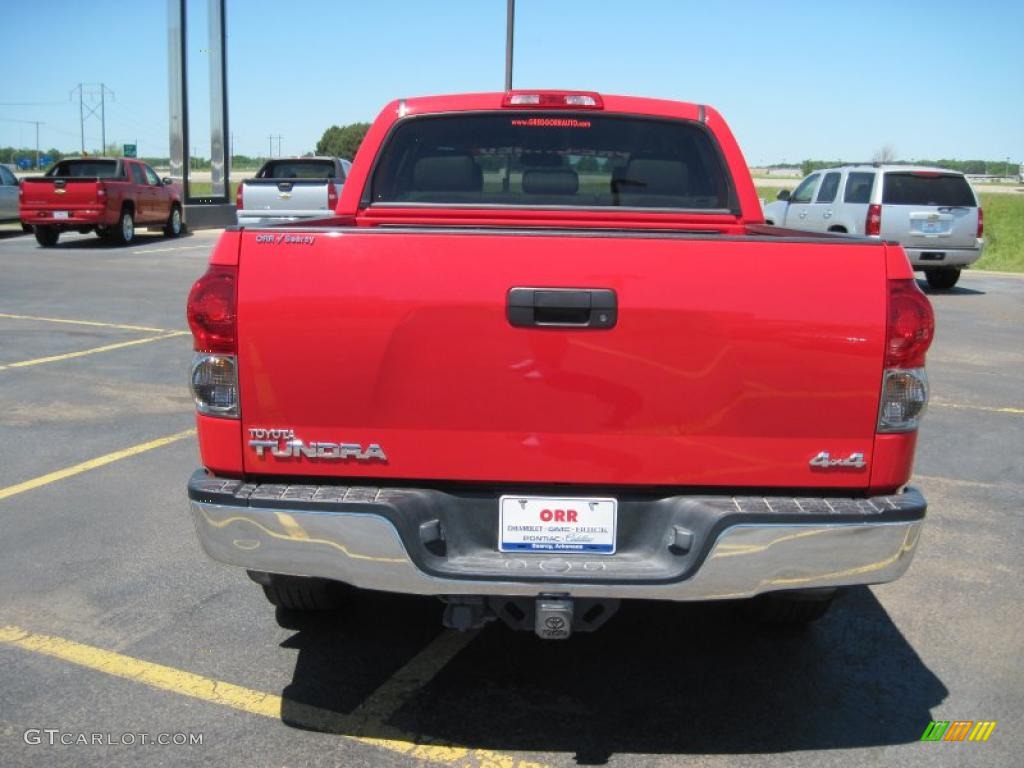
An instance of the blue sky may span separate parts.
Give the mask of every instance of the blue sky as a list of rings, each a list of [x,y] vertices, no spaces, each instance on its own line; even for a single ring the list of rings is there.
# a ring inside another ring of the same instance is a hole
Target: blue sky
[[[1017,0],[859,2],[780,2],[517,0],[514,87],[574,88],[703,102],[717,107],[730,123],[751,165],[816,158],[868,159],[882,145],[893,145],[899,158],[1024,159],[1024,2]],[[399,96],[502,89],[504,74],[505,0],[332,0],[228,0],[228,89],[236,153],[267,154],[269,134],[280,135],[283,154],[307,152],[330,124],[372,119],[385,102]],[[80,82],[104,82],[115,94],[107,109],[107,142],[138,142],[143,155],[167,155],[166,0],[2,0],[3,61],[0,79],[0,146],[35,144],[35,127],[26,121],[41,120],[40,144],[71,151],[79,146],[78,102],[69,93]],[[100,145],[99,122],[86,122],[86,148]],[[201,64],[205,38],[191,43],[190,60]],[[205,14],[205,0],[188,0],[197,20]],[[193,137],[201,155],[208,152],[208,139]],[[203,87],[195,82],[193,94],[201,100]]]

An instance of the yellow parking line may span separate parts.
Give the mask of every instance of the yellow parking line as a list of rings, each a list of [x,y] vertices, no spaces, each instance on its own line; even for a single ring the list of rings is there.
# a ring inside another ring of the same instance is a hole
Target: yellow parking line
[[[347,731],[353,722],[349,716],[286,699],[270,693],[266,693],[58,637],[35,633],[16,626],[0,627],[0,643],[26,651],[51,657],[86,668],[147,685],[153,688],[186,696],[260,716],[276,719],[286,718],[288,722],[335,732]],[[510,754],[480,749],[417,743],[414,737],[383,727],[376,731],[385,734],[379,737],[345,736],[353,741],[377,747],[431,763],[462,768],[548,768],[541,763],[520,760]]]
[[[93,321],[59,318],[13,314],[5,313],[0,313],[0,319],[10,319],[79,325],[127,330],[163,333],[170,333],[169,329]]]
[[[181,336],[189,334],[184,331],[175,331],[156,336],[116,343],[74,352],[0,365],[0,370],[23,368],[48,363],[61,361],[119,349]]]
[[[364,732],[366,727],[385,722],[396,712],[476,637],[476,632],[460,632],[452,630],[445,630],[408,662],[355,709],[351,715],[358,733]]]
[[[1010,407],[1009,406],[1003,407],[972,405],[940,401],[932,401],[931,406],[958,409],[963,409],[997,413],[1006,413],[1024,415],[1024,408]]]
[[[180,440],[195,435],[196,429],[189,429],[184,431],[111,453],[53,472],[4,488],[0,488],[0,500],[53,483],[60,480],[98,468],[106,465]]]

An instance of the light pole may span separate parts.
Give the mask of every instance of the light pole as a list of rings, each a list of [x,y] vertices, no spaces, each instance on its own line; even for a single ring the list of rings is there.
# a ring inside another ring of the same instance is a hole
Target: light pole
[[[512,89],[513,51],[514,24],[515,10],[515,0],[507,0],[507,14],[506,45],[505,80],[505,90],[508,91]]]

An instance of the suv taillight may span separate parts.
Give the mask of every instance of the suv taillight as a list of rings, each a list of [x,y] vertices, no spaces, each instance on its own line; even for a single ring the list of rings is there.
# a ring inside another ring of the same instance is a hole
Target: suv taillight
[[[237,346],[237,316],[236,312],[237,296],[237,265],[210,265],[207,270],[194,284],[189,294],[187,306],[187,319],[194,338],[194,349],[198,352],[209,352],[234,354]]]
[[[888,280],[888,305],[885,350],[885,365],[877,426],[877,431],[887,433],[912,431],[916,429],[927,404],[928,396],[928,385],[925,369],[925,357],[934,335],[934,314],[930,303],[913,279]]]
[[[882,206],[878,203],[869,205],[865,223],[865,235],[880,235]]]
[[[243,184],[239,182],[236,192],[236,209],[240,210],[244,210]]]
[[[328,195],[328,204],[327,206],[330,211],[334,211],[338,201],[337,187],[334,181],[328,181],[328,187],[327,191]]]
[[[983,237],[984,231],[984,220],[983,209],[979,206],[977,210],[978,219],[977,220],[977,227],[976,236],[979,240]]]

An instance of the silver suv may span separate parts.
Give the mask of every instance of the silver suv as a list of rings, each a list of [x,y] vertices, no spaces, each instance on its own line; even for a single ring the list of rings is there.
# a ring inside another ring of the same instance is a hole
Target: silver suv
[[[923,271],[930,286],[936,289],[950,289],[957,283],[962,269],[981,257],[983,242],[983,213],[973,190],[962,173],[945,169],[902,165],[850,165],[816,171],[805,178],[791,194],[788,190],[780,191],[776,202],[766,205],[764,211],[767,223],[802,230],[857,234],[895,241],[903,245],[915,270]]]

